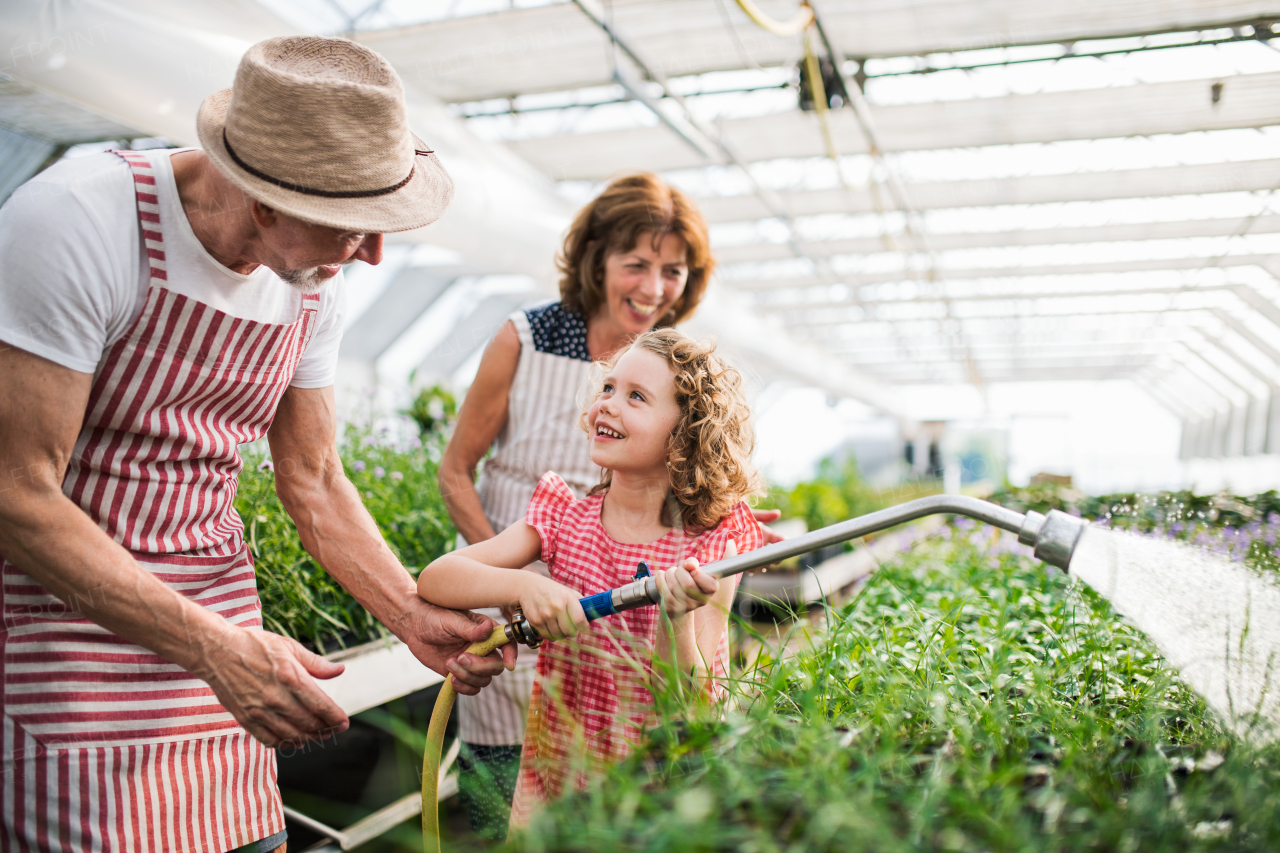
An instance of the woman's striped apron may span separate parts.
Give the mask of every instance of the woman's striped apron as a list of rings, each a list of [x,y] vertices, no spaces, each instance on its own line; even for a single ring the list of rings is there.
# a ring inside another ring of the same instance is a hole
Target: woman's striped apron
[[[65,604],[0,557],[3,698],[0,850],[223,851],[278,833],[284,828],[274,753],[250,737],[220,705],[208,685],[156,654],[113,635],[81,615],[121,590],[87,589]],[[140,226],[151,268],[145,308],[126,334],[109,348],[95,375],[83,426],[64,480],[64,492],[158,579],[241,628],[261,628],[261,607],[241,522],[232,505],[242,464],[236,446],[263,437],[316,325],[320,297],[300,294],[299,315],[291,325],[240,320],[169,289],[155,174],[146,153],[117,152],[133,169]]]
[[[486,461],[476,486],[489,523],[499,532],[524,517],[535,488],[545,473],[554,470],[581,496],[599,481],[600,469],[590,461],[590,443],[578,420],[591,389],[593,362],[538,350],[526,312],[518,311],[510,316],[522,346],[510,392],[507,423],[495,442],[495,453]],[[513,672],[504,674],[476,696],[458,696],[459,736],[464,743],[487,745],[522,745],[526,718],[536,670],[537,655],[524,649]],[[504,618],[498,608],[479,611],[501,622]]]

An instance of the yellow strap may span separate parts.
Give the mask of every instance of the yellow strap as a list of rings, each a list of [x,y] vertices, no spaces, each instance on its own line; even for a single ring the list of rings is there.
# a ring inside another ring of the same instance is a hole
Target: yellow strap
[[[422,818],[424,853],[440,853],[438,789],[442,749],[446,728],[457,694],[450,675],[444,682],[434,706],[428,729],[423,762],[422,787]],[[466,653],[484,657],[508,642],[504,626],[496,625],[490,637],[467,648]]]
[[[842,185],[846,185],[839,160],[839,154],[829,122],[829,105],[819,61],[812,49],[809,33],[806,32],[804,42],[806,72],[809,82],[810,90],[828,157],[834,162]]]
[[[736,0],[741,9],[759,26],[777,36],[786,37],[792,36],[800,32],[809,26],[814,18],[813,12],[807,3],[802,3],[800,9],[794,18],[788,21],[776,21],[766,15],[750,0]]]

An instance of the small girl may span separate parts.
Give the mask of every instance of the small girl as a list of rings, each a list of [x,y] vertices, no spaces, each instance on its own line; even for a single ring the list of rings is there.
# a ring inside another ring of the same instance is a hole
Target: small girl
[[[420,574],[418,589],[423,598],[447,608],[518,607],[543,637],[511,822],[513,826],[525,826],[535,807],[572,787],[582,787],[594,771],[629,754],[654,710],[650,685],[668,672],[690,673],[710,696],[716,691],[716,678],[728,676],[727,621],[738,577],[717,581],[698,566],[762,546],[763,534],[744,501],[760,488],[750,461],[753,439],[740,374],[717,357],[711,344],[697,342],[670,328],[644,333],[614,360],[581,421],[591,442],[591,460],[602,468],[601,482],[581,501],[553,471],[541,479],[525,516],[496,537],[440,557]],[[640,563],[652,567],[662,598],[661,607],[643,607],[588,623],[578,599],[634,580]],[[540,558],[549,567],[551,579],[520,569]]]

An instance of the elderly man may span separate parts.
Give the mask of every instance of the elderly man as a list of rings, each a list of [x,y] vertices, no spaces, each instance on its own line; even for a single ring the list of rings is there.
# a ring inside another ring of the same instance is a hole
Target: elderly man
[[[263,631],[252,563],[232,501],[242,463],[236,446],[267,435],[275,463],[278,493],[310,553],[430,668],[453,675],[461,693],[475,693],[504,668],[502,659],[460,655],[463,647],[489,634],[488,620],[434,608],[417,597],[413,581],[385,544],[338,461],[332,382],[344,310],[341,267],[354,260],[379,263],[383,233],[420,227],[438,219],[452,196],[452,183],[431,150],[408,130],[401,84],[392,68],[374,52],[348,41],[307,37],[268,40],[247,51],[231,89],[209,96],[197,117],[202,150],[107,153],[58,165],[24,185],[0,211],[0,606],[3,618],[0,814],[9,850],[224,851],[254,842],[259,850],[283,849],[284,825],[271,746],[317,739],[346,729],[348,719],[311,679],[335,677],[342,670],[286,638]]]

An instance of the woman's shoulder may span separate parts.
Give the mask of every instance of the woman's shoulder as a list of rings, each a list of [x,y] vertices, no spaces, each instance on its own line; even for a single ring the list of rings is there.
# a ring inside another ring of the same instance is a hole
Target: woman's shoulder
[[[585,361],[591,360],[587,347],[587,331],[585,319],[581,315],[567,309],[558,301],[524,310],[535,351]]]

